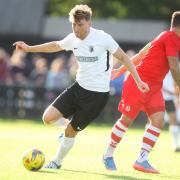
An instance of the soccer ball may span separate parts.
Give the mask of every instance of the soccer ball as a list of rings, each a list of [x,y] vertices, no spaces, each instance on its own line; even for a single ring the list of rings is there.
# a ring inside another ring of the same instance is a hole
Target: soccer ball
[[[24,154],[22,159],[24,167],[29,170],[32,171],[37,171],[42,168],[42,165],[43,167],[45,161],[45,157],[42,151],[35,149],[31,149],[33,150],[28,151]]]

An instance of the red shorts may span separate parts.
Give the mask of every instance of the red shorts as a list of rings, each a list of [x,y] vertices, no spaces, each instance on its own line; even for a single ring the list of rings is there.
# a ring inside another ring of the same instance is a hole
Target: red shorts
[[[135,119],[139,112],[142,111],[146,112],[148,116],[152,115],[154,113],[158,112],[165,111],[165,105],[161,90],[162,85],[161,83],[157,85],[151,84],[147,82],[150,88],[150,91],[147,93],[143,93],[138,89],[136,84],[134,80],[130,74],[127,79],[124,83],[124,85],[122,93],[122,98],[119,104],[118,109],[123,114],[133,119]]]

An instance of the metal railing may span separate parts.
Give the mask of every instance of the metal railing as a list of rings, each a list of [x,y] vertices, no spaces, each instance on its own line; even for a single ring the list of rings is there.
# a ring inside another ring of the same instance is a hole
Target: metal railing
[[[24,87],[0,85],[0,117],[11,118],[23,118],[40,119],[46,107],[56,98],[58,94],[62,92],[64,90],[49,90],[45,88]],[[110,96],[108,103],[99,117],[100,117],[101,121],[106,122],[111,122],[113,118],[114,119],[117,119],[120,115],[120,114],[117,109],[118,104],[120,97],[119,95],[113,95],[115,96]]]

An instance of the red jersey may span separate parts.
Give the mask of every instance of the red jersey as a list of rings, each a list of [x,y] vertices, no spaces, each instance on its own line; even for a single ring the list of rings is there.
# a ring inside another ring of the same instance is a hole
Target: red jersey
[[[126,81],[125,81],[122,93],[122,98],[117,109],[130,118],[135,119],[140,110],[144,111],[150,116],[157,112],[165,111],[165,106],[161,90],[163,80],[168,71],[169,71],[168,56],[178,57],[180,49],[180,39],[175,32],[167,31],[162,33],[151,42],[150,48],[137,67],[137,70],[141,78],[145,82],[147,82],[150,88],[150,91],[146,93],[142,93],[137,87],[137,86],[132,76],[133,75],[129,75]]]
[[[167,57],[170,56],[178,57],[180,49],[180,39],[176,33],[172,31],[166,31],[164,32],[163,32],[152,41],[151,44],[150,48],[142,60],[137,66],[137,70],[142,80],[148,83],[152,84],[161,85],[163,80],[165,76],[169,70],[169,66]]]

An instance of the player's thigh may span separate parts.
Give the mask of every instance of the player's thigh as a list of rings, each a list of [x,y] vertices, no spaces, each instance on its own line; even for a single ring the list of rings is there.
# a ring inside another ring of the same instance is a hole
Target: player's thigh
[[[63,115],[58,109],[53,106],[52,105],[52,104],[48,106],[43,114],[43,117],[42,118],[45,123],[47,123],[47,124],[57,120],[62,117],[63,117]]]
[[[76,95],[77,89],[77,84],[76,82],[62,92],[54,101],[52,104],[52,106],[56,108],[59,112],[61,112],[64,118],[67,118],[74,114],[76,111],[76,105],[77,105],[76,103],[77,99]]]
[[[165,109],[165,104],[163,96],[161,90],[159,90],[155,93],[151,94],[151,95],[146,102],[144,106],[144,109],[148,116],[149,117],[154,114],[158,112],[163,112],[164,115]],[[163,117],[164,119],[164,116]]]
[[[96,118],[98,117],[98,116],[102,111],[107,103],[109,95],[109,93],[94,93],[96,94],[90,93],[91,94],[87,95],[87,99],[85,98],[83,98],[83,100],[79,105],[80,107],[73,116],[71,122],[71,124],[74,129],[74,130],[79,131],[83,130],[86,127]]]
[[[76,104],[74,103],[75,99],[74,95],[76,87],[75,82],[72,86],[64,90],[52,103],[45,111],[43,117],[44,122],[46,122],[46,123],[55,121],[60,118],[62,117],[67,118],[71,116],[71,115],[75,113],[76,109]]]
[[[150,122],[152,125],[160,129],[162,129],[164,124],[165,105],[165,103],[163,97],[162,92],[163,91],[159,90],[158,91],[152,94],[151,95],[147,102],[146,101],[145,108],[145,112],[146,112]]]

